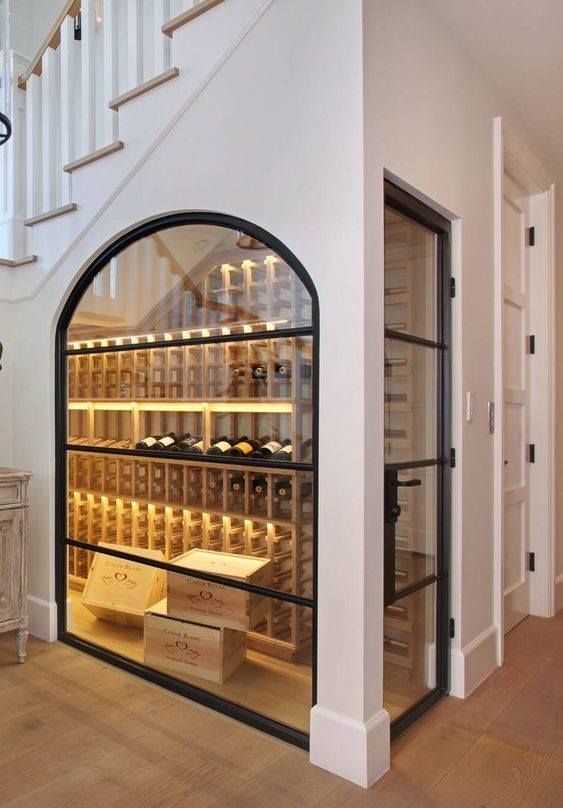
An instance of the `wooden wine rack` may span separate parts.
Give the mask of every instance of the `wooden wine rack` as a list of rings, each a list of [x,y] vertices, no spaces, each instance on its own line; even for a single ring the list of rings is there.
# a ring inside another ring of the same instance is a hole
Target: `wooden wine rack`
[[[245,466],[214,464],[211,468],[200,462],[177,462],[156,457],[138,458],[74,451],[68,454],[68,529],[70,537],[95,545],[99,542],[161,550],[168,561],[195,547],[271,558],[274,563],[274,589],[310,598],[313,594],[313,505],[311,496],[301,497],[301,486],[312,481],[311,473]],[[292,659],[312,641],[312,610],[273,599],[268,615],[249,637],[249,646],[285,659]],[[69,560],[70,583],[75,587],[83,587],[94,553],[70,547]],[[252,494],[252,482],[258,477],[267,479],[267,496]],[[292,498],[275,496],[276,483],[291,484]],[[233,492],[231,483],[235,476],[240,490]]]

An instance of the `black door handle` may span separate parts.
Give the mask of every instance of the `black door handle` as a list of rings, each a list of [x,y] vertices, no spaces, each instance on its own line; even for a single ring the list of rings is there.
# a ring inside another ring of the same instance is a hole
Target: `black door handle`
[[[397,480],[396,485],[398,487],[416,487],[422,485],[422,479],[410,479],[412,480],[403,481]]]

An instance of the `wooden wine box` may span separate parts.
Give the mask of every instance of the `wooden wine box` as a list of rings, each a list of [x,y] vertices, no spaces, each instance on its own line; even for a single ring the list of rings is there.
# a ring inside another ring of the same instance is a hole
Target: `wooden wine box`
[[[245,633],[227,628],[218,628],[169,617],[166,598],[146,611],[144,625],[144,661],[146,665],[171,674],[177,678],[196,677],[220,684],[224,683],[241,664],[245,658]]]
[[[125,625],[143,628],[145,610],[163,598],[166,590],[166,573],[140,562],[144,560],[165,561],[162,551],[128,547],[125,550],[133,556],[138,556],[140,561],[136,563],[134,559],[122,559],[96,551],[81,599],[82,604],[98,618]],[[96,546],[100,551],[105,547],[115,549],[115,545],[100,543]]]
[[[263,619],[270,607],[270,600],[257,594],[183,575],[167,574],[167,593],[169,614],[182,619],[197,621],[203,624],[242,631],[250,631]],[[272,563],[270,559],[198,549],[194,549],[174,559],[171,563],[194,571],[205,572],[262,587],[272,587]]]

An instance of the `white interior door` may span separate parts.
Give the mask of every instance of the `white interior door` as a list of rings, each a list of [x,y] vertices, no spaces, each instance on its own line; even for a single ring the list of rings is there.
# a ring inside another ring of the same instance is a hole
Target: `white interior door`
[[[506,174],[504,180],[502,253],[503,257],[503,418],[504,470],[503,487],[504,527],[503,572],[504,598],[504,631],[508,632],[529,613],[530,600],[528,558],[529,540],[529,365],[527,345],[529,301],[529,251],[528,240],[529,212],[527,194]]]

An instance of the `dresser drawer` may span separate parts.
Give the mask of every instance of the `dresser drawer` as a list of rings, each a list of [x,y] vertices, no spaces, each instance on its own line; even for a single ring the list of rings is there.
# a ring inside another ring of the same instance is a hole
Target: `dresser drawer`
[[[14,481],[10,481],[0,484],[0,506],[7,505],[19,505],[22,501],[22,483]]]

